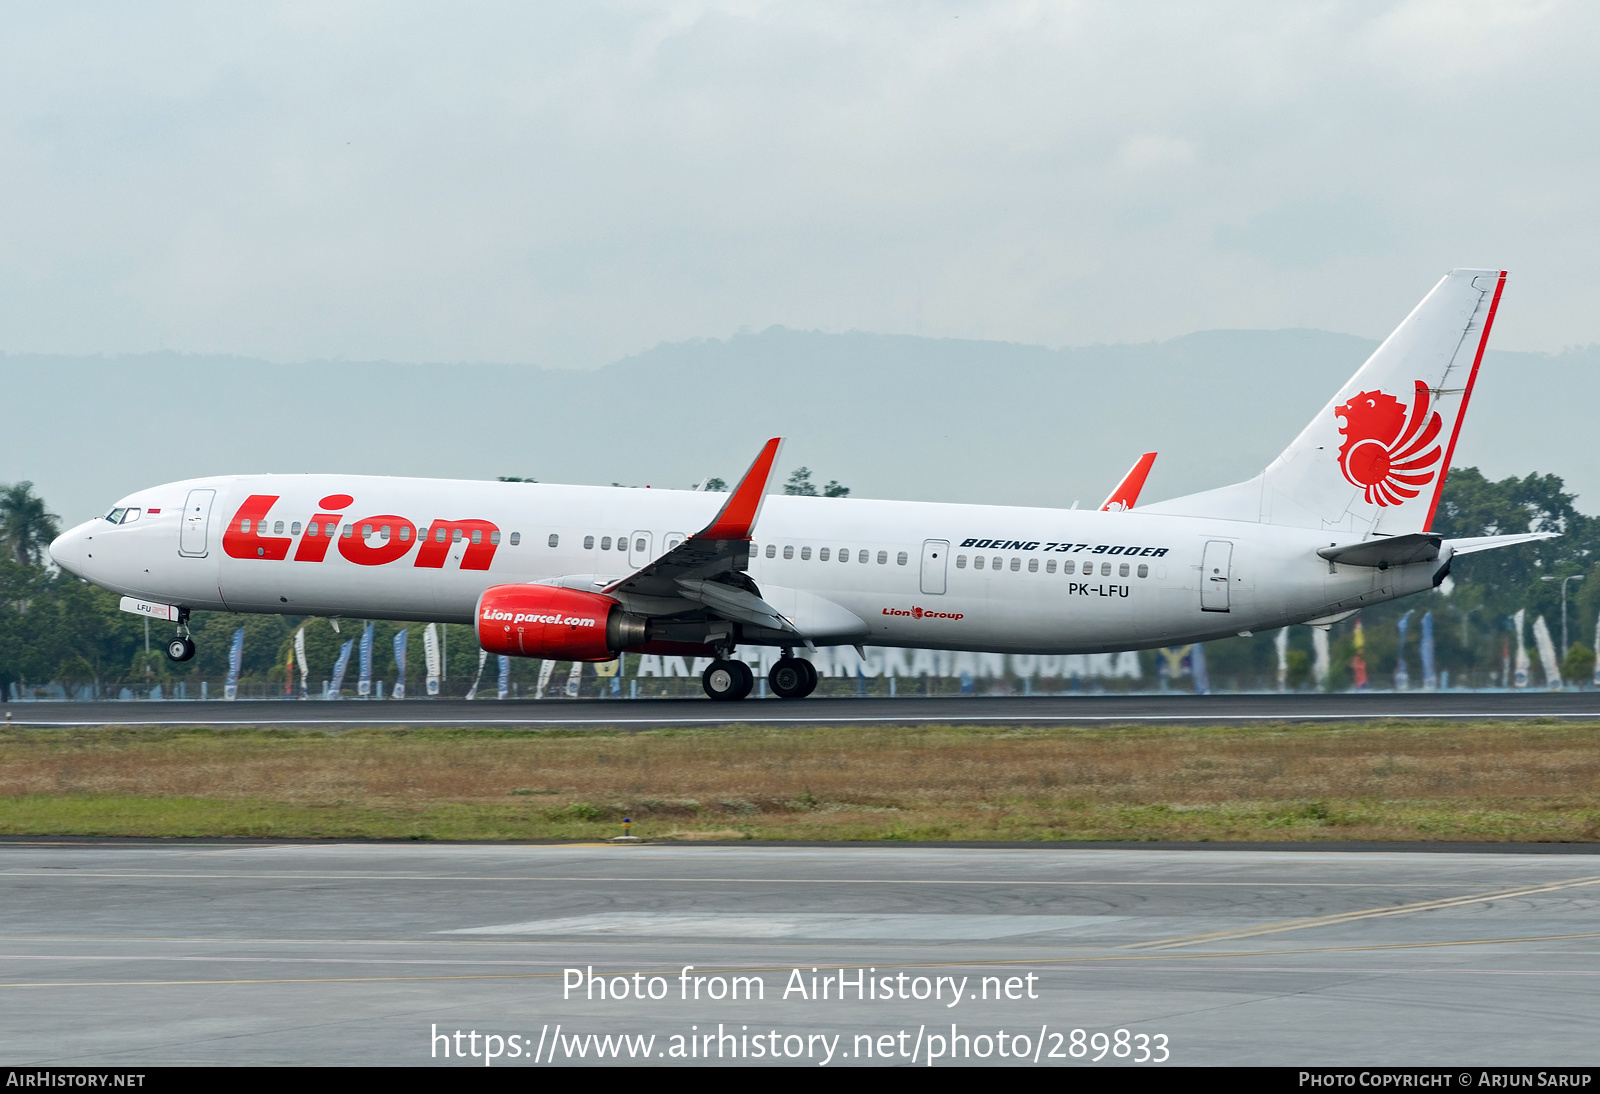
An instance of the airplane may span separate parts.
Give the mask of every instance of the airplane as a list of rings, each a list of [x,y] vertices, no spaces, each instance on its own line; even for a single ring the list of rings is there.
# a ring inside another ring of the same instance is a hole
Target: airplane
[[[59,567],[121,595],[123,609],[177,624],[167,655],[180,662],[195,654],[187,622],[195,610],[470,623],[488,653],[601,663],[627,652],[690,654],[711,659],[701,683],[712,700],[742,700],[753,688],[753,671],[735,655],[742,644],[781,648],[768,680],[778,698],[801,698],[816,688],[817,672],[799,650],[846,644],[1018,653],[1097,653],[1199,642],[1303,623],[1326,627],[1368,606],[1437,587],[1460,555],[1555,535],[1534,533],[1447,540],[1430,530],[1506,280],[1504,270],[1457,269],[1447,274],[1267,468],[1245,482],[1139,507],[1136,500],[1156,454],[1148,452],[1098,510],[766,495],[782,439],[769,439],[731,493],[368,476],[264,474],[192,479],[140,490],[53,541],[49,552]]]

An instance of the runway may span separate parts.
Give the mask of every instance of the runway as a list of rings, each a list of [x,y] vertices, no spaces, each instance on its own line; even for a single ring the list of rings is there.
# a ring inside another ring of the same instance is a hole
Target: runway
[[[294,726],[317,727],[423,726],[649,728],[667,726],[751,724],[774,725],[971,723],[996,724],[1306,721],[1340,722],[1385,719],[1600,718],[1600,691],[1489,691],[1309,694],[1091,694],[912,698],[813,698],[797,701],[751,699],[735,703],[716,703],[706,699],[406,701],[66,702],[22,702],[5,705],[7,723],[20,726],[71,727],[104,725],[193,726]]]
[[[1600,858],[1587,854],[1450,854],[966,848],[267,844],[33,841],[0,843],[0,999],[0,1057],[15,1065],[307,1064],[472,1065],[518,1066],[596,1064],[899,1065],[1081,1065],[1189,1064],[1547,1066],[1590,1064],[1600,1007]]]

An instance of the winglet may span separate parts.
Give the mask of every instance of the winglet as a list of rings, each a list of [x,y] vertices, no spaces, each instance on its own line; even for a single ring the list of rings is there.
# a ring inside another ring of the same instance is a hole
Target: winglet
[[[766,492],[766,487],[782,444],[782,438],[771,438],[764,446],[712,523],[693,538],[705,540],[749,540]]]
[[[1136,503],[1157,454],[1153,451],[1142,455],[1133,467],[1111,493],[1101,507],[1101,511],[1124,511],[1133,507]]]

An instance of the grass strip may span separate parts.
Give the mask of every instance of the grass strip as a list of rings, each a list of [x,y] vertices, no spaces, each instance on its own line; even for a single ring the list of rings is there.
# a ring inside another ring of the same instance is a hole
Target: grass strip
[[[1600,839],[1598,723],[1488,721],[1343,725],[1048,727],[727,727],[640,732],[417,729],[327,731],[174,729],[10,730],[0,732],[0,833],[39,835],[202,836],[428,839],[594,839],[616,835],[623,815],[633,818],[635,834],[655,839],[866,840],[1215,840],[1571,841]]]

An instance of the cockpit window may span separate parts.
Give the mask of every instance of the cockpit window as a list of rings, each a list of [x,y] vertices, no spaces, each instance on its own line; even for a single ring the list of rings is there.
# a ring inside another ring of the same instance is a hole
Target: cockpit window
[[[120,523],[123,516],[126,512],[126,508],[115,508],[106,515],[106,519],[112,524],[116,524]]]
[[[110,511],[105,518],[111,524],[124,524],[138,520],[142,512],[141,508],[132,508],[118,507]]]
[[[125,513],[120,523],[126,524],[138,520],[142,511],[140,508],[128,508]]]

